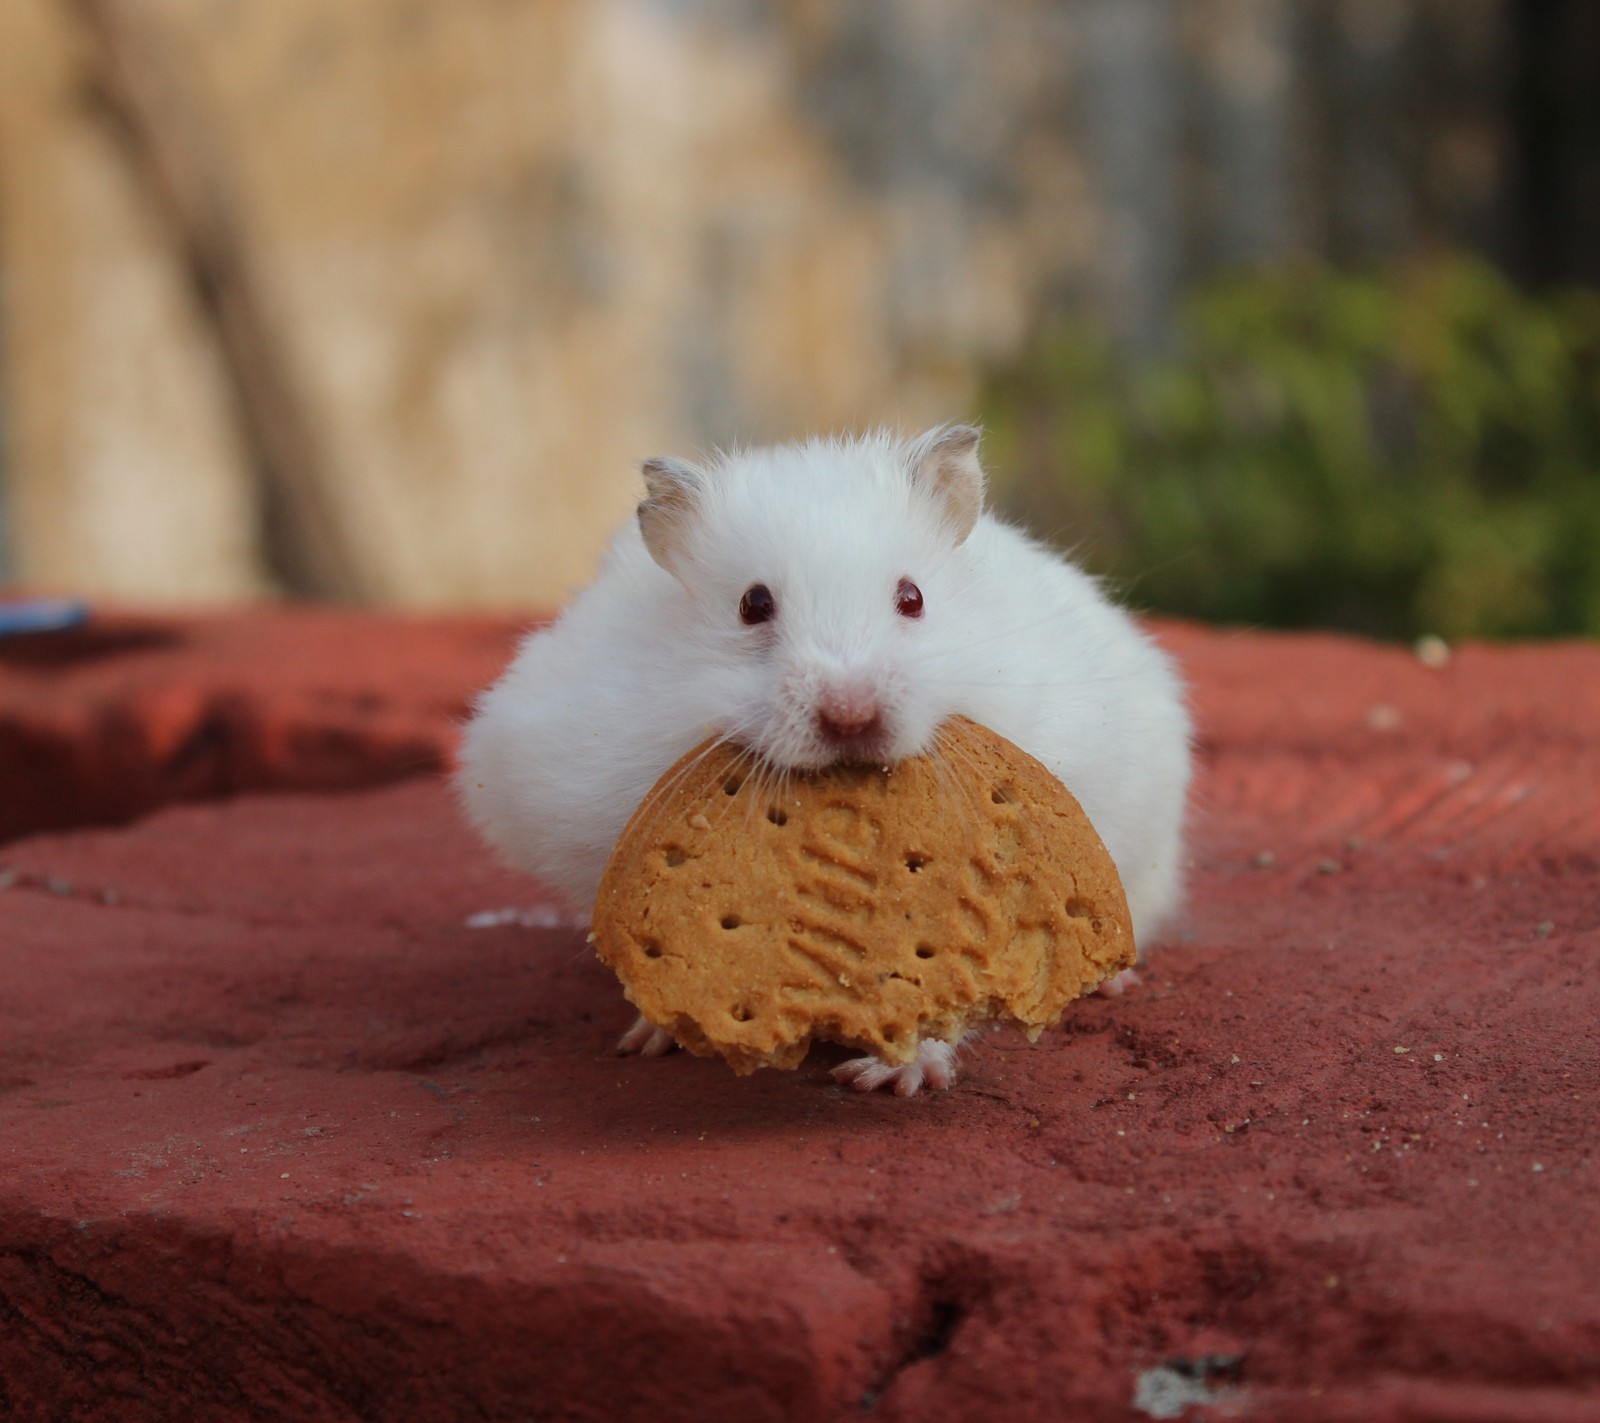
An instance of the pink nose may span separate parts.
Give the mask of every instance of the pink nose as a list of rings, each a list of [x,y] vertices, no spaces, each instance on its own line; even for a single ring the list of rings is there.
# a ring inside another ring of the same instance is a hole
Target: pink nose
[[[860,741],[875,735],[881,728],[881,709],[875,696],[868,690],[852,688],[828,689],[818,700],[816,712],[818,728],[824,737],[835,742]]]

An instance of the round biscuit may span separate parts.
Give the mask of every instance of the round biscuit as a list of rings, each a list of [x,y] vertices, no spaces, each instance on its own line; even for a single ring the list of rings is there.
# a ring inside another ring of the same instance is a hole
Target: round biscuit
[[[688,753],[661,778],[619,837],[602,878],[593,923],[593,942],[641,1013],[693,1053],[722,1056],[740,1074],[763,1066],[796,1067],[814,1039],[840,1043],[897,1064],[911,1061],[924,1037],[951,1041],[982,1021],[1014,1023],[1033,1039],[1073,1001],[1134,961],[1135,947],[1123,889],[1111,857],[1075,799],[1046,768],[1004,738],[970,721],[955,719],[941,727],[935,752],[886,768],[844,765],[813,774],[779,773],[731,743],[711,741]]]

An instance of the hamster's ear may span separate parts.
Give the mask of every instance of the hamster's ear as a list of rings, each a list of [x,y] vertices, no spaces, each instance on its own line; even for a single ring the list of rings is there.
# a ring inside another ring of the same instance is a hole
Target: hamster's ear
[[[981,433],[975,426],[957,424],[936,427],[911,442],[907,450],[907,462],[913,487],[931,496],[942,509],[946,523],[960,544],[972,532],[982,508],[985,477],[977,454]]]
[[[642,470],[648,497],[638,506],[637,515],[644,543],[654,560],[666,571],[675,572],[674,563],[680,557],[686,529],[696,514],[705,484],[705,475],[699,468],[682,461],[653,457],[643,463]]]

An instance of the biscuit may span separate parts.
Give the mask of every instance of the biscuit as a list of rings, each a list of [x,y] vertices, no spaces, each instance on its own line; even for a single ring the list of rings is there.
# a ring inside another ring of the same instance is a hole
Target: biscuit
[[[959,718],[942,726],[936,752],[889,767],[844,765],[813,774],[779,773],[728,742],[706,742],[672,766],[636,811],[613,850],[600,884],[591,938],[641,1013],[694,1054],[722,1056],[740,1075],[764,1066],[795,1068],[814,1039],[843,1044],[896,1064],[912,1061],[923,1037],[951,1041],[984,1020],[1016,1023],[1032,1040],[1073,1001],[1134,961],[1135,949],[1124,892],[1111,857],[1075,799],[1041,764],[999,735]]]

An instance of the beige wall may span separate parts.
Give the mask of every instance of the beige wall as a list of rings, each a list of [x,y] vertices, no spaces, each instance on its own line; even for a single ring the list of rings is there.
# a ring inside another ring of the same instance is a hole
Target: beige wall
[[[162,598],[204,598],[252,593],[264,584],[254,549],[254,517],[241,469],[244,456],[227,405],[226,379],[155,217],[108,133],[82,101],[82,61],[57,6],[44,0],[7,0],[0,8],[0,273],[3,277],[4,367],[12,525],[22,578],[47,585]]]
[[[589,576],[605,533],[632,505],[640,457],[879,421],[912,427],[967,413],[979,364],[1016,348],[1039,313],[1078,291],[1157,323],[1182,259],[1162,203],[1168,156],[1188,141],[1164,106],[1162,0],[872,0],[103,0],[146,18],[175,68],[246,245],[255,296],[272,320],[337,529],[365,597],[416,604],[550,602]],[[8,483],[21,577],[34,583],[139,597],[228,598],[272,586],[258,525],[258,456],[239,404],[237,365],[195,290],[185,249],[137,151],[88,94],[97,69],[69,0],[0,2],[0,266]],[[1244,56],[1208,67],[1240,100],[1225,112],[1240,135],[1285,121],[1293,90],[1262,50],[1283,42],[1289,0],[1188,0],[1172,43]],[[1271,143],[1235,164],[1263,196],[1260,226],[1280,210]],[[1084,85],[1085,54],[1116,82]],[[1453,15],[1484,15],[1491,0],[1460,0]],[[1098,111],[1117,142],[1092,141]]]
[[[424,604],[552,599],[589,575],[604,533],[631,507],[639,458],[716,437],[759,437],[882,419],[929,420],[963,403],[963,371],[907,359],[879,318],[891,226],[798,121],[777,43],[672,22],[661,7],[628,3],[401,3],[397,0],[163,0],[151,6],[180,52],[223,155],[262,280],[328,455],[334,498],[367,586],[378,598]],[[0,179],[14,518],[24,580],[126,595],[223,598],[263,588],[244,451],[219,353],[158,209],[103,116],[81,101],[85,60],[54,0],[8,0],[0,9]]]

